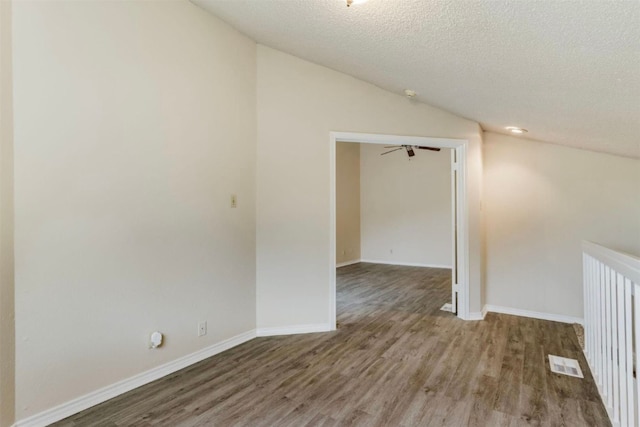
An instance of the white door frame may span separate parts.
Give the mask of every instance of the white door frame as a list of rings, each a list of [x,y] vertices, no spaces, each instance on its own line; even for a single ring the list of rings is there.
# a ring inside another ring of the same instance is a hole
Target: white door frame
[[[347,142],[392,145],[417,145],[451,149],[456,152],[452,159],[451,169],[457,171],[457,178],[456,187],[452,186],[452,197],[456,197],[456,208],[455,217],[457,228],[456,241],[454,247],[458,247],[456,259],[452,261],[457,267],[457,275],[458,283],[452,283],[453,290],[458,292],[458,309],[457,316],[464,320],[469,320],[470,295],[469,264],[469,237],[467,199],[467,154],[468,140],[458,139],[405,136],[344,132],[330,132],[330,247],[329,320],[332,330],[336,330],[336,180],[336,142]]]

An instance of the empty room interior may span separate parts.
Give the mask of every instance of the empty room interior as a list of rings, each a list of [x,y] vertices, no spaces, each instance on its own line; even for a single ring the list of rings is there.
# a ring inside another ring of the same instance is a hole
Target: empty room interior
[[[452,213],[451,158],[450,150],[427,146],[402,146],[337,142],[336,147],[336,257],[338,292],[342,294],[338,300],[345,306],[338,309],[338,313],[346,316],[363,303],[393,306],[389,302],[408,297],[418,307],[431,312],[439,308],[454,312],[453,281],[453,242],[455,238]]]
[[[0,427],[74,426],[640,426],[638,369],[640,357],[640,1],[544,1],[224,0],[0,0]]]

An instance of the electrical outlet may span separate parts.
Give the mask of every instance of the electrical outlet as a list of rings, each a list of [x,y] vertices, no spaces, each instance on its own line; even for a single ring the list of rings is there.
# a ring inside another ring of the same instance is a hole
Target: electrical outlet
[[[207,322],[205,321],[203,322],[198,323],[198,332],[197,334],[199,337],[207,334]]]

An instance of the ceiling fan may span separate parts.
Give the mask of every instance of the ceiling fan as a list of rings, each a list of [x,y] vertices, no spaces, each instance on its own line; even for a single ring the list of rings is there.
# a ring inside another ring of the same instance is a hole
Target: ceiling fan
[[[393,148],[393,149],[380,154],[385,155],[396,151],[405,149],[409,157],[415,156],[414,149],[418,149],[434,151],[441,151],[441,149],[439,148],[423,146],[411,145],[402,145],[398,146],[387,146],[384,148]]]

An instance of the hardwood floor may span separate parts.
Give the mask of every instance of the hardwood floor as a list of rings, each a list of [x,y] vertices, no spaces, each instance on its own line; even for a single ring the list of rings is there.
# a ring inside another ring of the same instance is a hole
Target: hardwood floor
[[[556,426],[610,426],[571,325],[489,313],[484,321],[466,322],[438,309],[450,298],[450,275],[449,270],[368,264],[362,263],[338,269],[338,332],[256,339],[71,417],[56,424],[60,426],[233,426],[510,426],[533,425]],[[553,374],[548,370],[548,353],[578,359],[585,374],[585,380]]]

